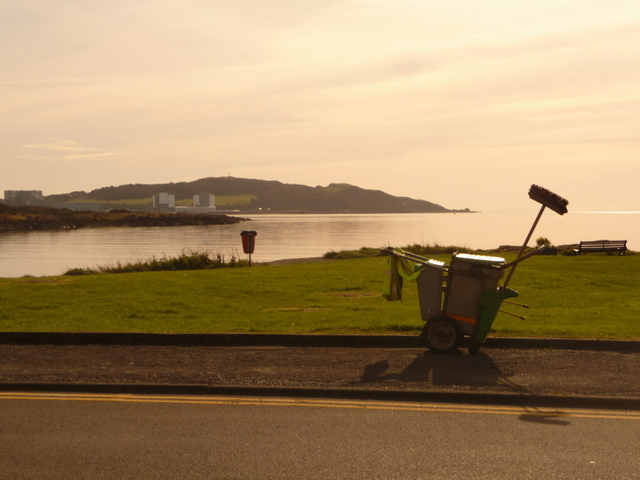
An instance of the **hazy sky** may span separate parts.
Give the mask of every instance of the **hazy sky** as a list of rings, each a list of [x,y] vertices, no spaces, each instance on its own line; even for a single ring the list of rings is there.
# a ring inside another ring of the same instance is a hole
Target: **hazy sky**
[[[569,210],[640,210],[640,7],[637,0],[535,0],[459,0],[447,2],[428,0],[0,0],[0,190],[42,190],[45,195],[124,184],[190,181],[209,176],[256,178],[315,186],[338,182],[436,202],[448,208],[538,208],[526,195],[533,182],[570,200]]]

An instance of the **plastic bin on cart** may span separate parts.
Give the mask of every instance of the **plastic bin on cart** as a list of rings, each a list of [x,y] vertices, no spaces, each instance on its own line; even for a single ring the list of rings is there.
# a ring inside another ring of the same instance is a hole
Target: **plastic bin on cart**
[[[439,314],[442,309],[443,287],[443,278],[447,268],[445,263],[430,259],[425,264],[420,266],[420,273],[416,281],[417,283],[419,302],[422,320],[426,322],[432,317]]]
[[[482,343],[489,332],[503,300],[507,298],[518,296],[516,291],[497,287],[504,274],[505,259],[498,257],[464,254],[454,254],[449,268],[444,290],[444,303],[438,314],[432,315],[436,298],[435,286],[438,282],[436,273],[425,269],[426,278],[422,280],[422,289],[418,278],[418,287],[422,318],[427,321],[422,334],[431,350],[438,352],[446,352],[457,348],[465,335],[471,337],[473,348]],[[423,304],[430,310],[423,310]]]
[[[505,259],[497,257],[463,254],[453,255],[449,271],[449,275],[444,310],[446,315],[456,320],[464,334],[474,337],[478,329],[478,323],[480,319],[480,299],[483,291],[496,292],[499,280],[504,276],[504,270],[497,268],[505,264]]]

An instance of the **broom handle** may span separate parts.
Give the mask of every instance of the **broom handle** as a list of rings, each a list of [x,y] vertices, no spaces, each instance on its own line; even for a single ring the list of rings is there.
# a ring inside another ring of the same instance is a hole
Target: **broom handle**
[[[545,209],[545,205],[543,204],[524,242],[518,254],[517,259],[521,257],[542,215]],[[512,276],[517,265],[517,263],[512,266],[512,267],[503,285],[506,288]]]

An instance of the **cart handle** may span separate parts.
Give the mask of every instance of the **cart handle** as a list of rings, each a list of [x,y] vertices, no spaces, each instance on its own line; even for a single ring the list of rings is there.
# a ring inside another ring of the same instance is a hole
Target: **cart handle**
[[[385,249],[381,249],[381,252],[386,255],[394,255],[420,264],[427,265],[434,268],[437,268],[446,272],[448,271],[448,267],[442,262],[436,262],[439,263],[443,263],[443,266],[432,263],[437,261],[431,259],[414,254],[410,252],[399,253],[393,250],[393,247],[389,247]]]
[[[534,255],[538,254],[539,253],[548,247],[546,245],[542,245],[537,249],[530,252],[510,262],[498,267],[499,268],[503,270],[516,265],[522,261],[527,259]]]

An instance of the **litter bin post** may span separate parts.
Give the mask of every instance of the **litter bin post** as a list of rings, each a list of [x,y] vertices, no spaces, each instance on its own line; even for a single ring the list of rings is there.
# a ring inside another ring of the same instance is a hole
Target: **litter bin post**
[[[241,232],[242,242],[243,249],[244,253],[249,255],[249,266],[251,266],[251,254],[253,254],[255,246],[255,236],[257,236],[257,231],[245,231],[247,230]]]

